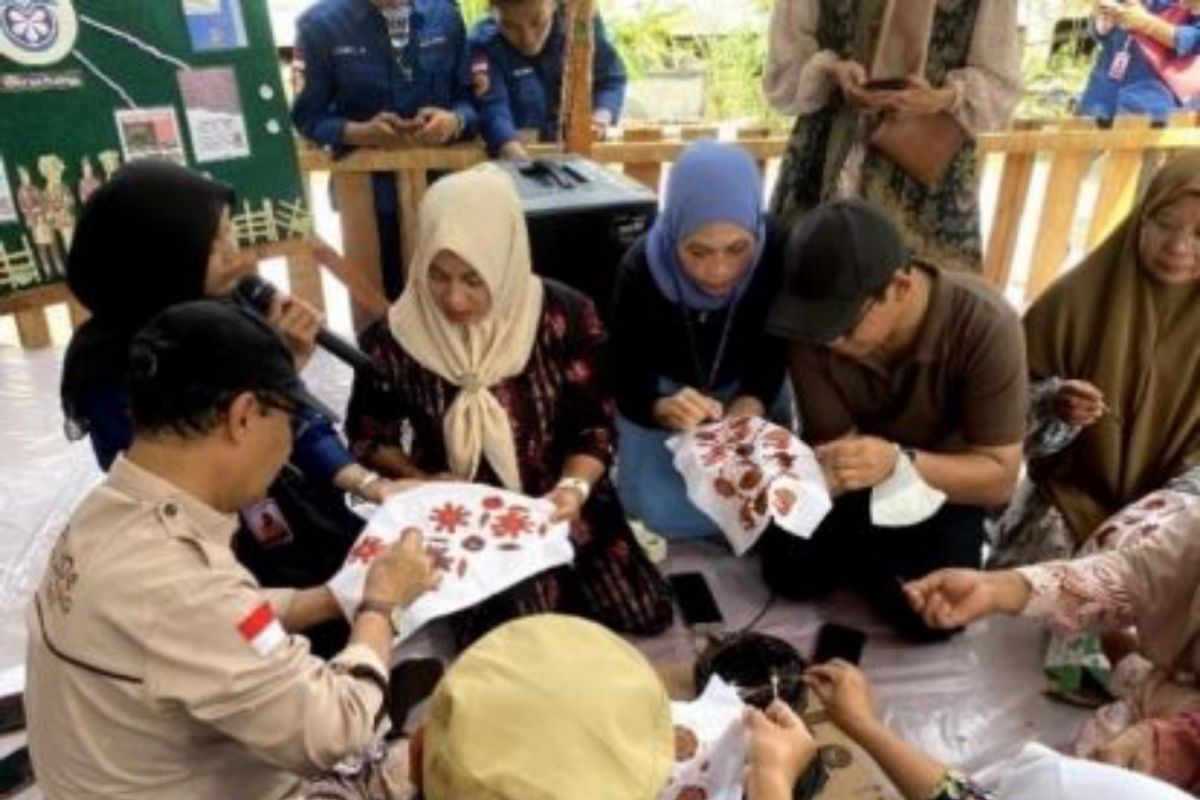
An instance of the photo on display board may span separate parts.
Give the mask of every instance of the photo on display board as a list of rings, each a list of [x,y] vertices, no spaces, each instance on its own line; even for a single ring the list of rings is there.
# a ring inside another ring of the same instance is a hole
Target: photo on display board
[[[208,52],[243,48],[249,45],[240,0],[182,0],[192,47],[195,52]]]
[[[249,157],[250,149],[246,124],[235,74],[231,67],[208,68],[177,73],[194,155],[197,163],[205,163]]]
[[[14,201],[6,165],[4,160],[0,157],[0,224],[6,224],[19,222],[16,206]]]
[[[120,109],[114,112],[125,160],[130,161],[142,158],[162,158],[186,166],[186,158],[175,109],[169,106],[155,108],[137,109]]]

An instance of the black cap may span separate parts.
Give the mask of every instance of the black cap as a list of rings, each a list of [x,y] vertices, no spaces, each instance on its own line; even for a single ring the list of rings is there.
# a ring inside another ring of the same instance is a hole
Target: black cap
[[[293,356],[278,332],[258,314],[225,300],[202,300],[173,305],[155,317],[136,335],[131,344],[131,371],[141,390],[176,389],[199,383],[219,391],[271,392],[334,420],[338,419],[336,414],[308,391],[296,370]]]
[[[783,286],[767,320],[767,331],[781,338],[806,343],[829,343],[846,333],[856,322],[867,300],[883,289],[896,271],[908,263],[910,256],[895,225],[875,206],[857,199],[837,201],[818,207],[797,222],[789,237],[785,253],[786,275]]]

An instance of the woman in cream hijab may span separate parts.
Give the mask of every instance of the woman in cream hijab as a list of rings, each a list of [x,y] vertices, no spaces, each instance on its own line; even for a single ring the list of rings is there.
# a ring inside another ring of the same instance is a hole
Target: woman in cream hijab
[[[577,291],[533,275],[525,222],[516,191],[504,171],[485,165],[441,179],[426,195],[420,210],[417,245],[404,293],[385,318],[362,333],[361,344],[378,365],[378,376],[356,375],[346,426],[355,453],[385,476],[399,479],[424,480],[445,476],[493,485],[553,501],[561,518],[571,521],[577,556],[572,567],[537,576],[451,620],[462,646],[511,617],[557,610],[580,613],[624,633],[651,635],[670,625],[672,610],[666,583],[637,546],[606,474],[614,449],[612,405],[599,373],[599,358],[606,336],[594,306]]]

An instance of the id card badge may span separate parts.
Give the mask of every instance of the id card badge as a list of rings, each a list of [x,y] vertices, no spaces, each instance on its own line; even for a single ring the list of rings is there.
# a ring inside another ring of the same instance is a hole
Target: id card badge
[[[1119,82],[1123,81],[1127,72],[1130,61],[1130,55],[1128,49],[1124,49],[1116,54],[1111,63],[1109,70],[1109,77],[1115,81]]]
[[[270,549],[292,542],[294,537],[291,529],[276,502],[269,497],[242,510],[241,515],[246,526],[263,549]]]

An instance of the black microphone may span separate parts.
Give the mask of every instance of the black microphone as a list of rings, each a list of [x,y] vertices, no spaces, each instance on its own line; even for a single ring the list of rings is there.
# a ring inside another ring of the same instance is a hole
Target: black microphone
[[[373,361],[353,344],[322,326],[318,331],[315,338],[317,345],[352,368],[359,371],[374,372],[376,367]],[[239,281],[233,293],[236,300],[265,317],[269,314],[273,301],[279,290],[273,285],[257,275],[249,275]]]

